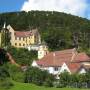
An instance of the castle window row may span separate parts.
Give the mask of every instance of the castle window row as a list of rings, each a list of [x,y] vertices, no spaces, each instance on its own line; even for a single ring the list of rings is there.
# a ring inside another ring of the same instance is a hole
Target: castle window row
[[[27,46],[32,44],[28,44],[20,43],[15,43],[15,46],[23,46],[27,45]]]
[[[24,37],[15,37],[15,40],[21,40],[25,41],[27,38],[31,39],[33,37],[26,37],[28,38]]]

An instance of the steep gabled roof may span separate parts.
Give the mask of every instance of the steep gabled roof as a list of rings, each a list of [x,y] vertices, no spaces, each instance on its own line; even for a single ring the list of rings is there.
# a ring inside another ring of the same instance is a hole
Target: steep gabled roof
[[[37,61],[37,64],[43,66],[61,66],[63,62],[70,62],[72,58],[74,51],[74,49],[66,49],[68,50],[58,51],[52,52],[48,54],[43,58]]]
[[[71,73],[75,73],[80,69],[81,65],[80,63],[66,63],[66,64],[68,67]]]
[[[15,36],[18,37],[25,37],[34,35],[38,33],[38,30],[37,29],[33,29],[29,31],[15,31]]]
[[[15,36],[18,37],[22,37],[31,36],[32,34],[32,32],[28,31],[15,31]]]
[[[70,66],[70,67],[74,67],[76,65],[81,65],[79,64],[72,64],[75,63],[88,62],[90,62],[90,59],[88,55],[84,53],[79,53],[75,50],[77,49],[69,49],[65,50],[52,52],[48,54],[44,57],[41,59],[37,61],[37,64],[44,67],[48,67],[52,66],[56,67],[61,66],[64,62],[67,63],[71,63]]]
[[[90,58],[87,54],[83,52],[84,53],[78,53],[74,58],[74,62],[90,62]]]

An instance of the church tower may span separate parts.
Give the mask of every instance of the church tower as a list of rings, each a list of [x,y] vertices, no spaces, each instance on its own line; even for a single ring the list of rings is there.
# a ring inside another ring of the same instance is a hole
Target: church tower
[[[6,27],[6,22],[4,22],[4,24],[1,30],[0,35],[0,47],[5,48],[6,48],[9,42],[8,33],[8,31]]]
[[[49,50],[48,52],[48,47],[45,45],[40,45],[38,51],[38,59],[40,59],[44,57],[44,56],[48,54]]]

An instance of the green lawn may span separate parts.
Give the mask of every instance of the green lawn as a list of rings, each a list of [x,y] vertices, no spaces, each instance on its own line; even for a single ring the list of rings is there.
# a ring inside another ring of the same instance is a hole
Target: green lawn
[[[8,90],[90,90],[90,89],[82,89],[70,88],[50,88],[39,86],[34,85],[32,84],[20,83],[14,82],[15,85],[10,89]]]

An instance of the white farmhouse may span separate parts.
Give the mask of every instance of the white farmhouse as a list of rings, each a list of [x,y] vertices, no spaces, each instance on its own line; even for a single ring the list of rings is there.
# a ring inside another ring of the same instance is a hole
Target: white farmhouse
[[[55,75],[59,75],[61,73],[65,71],[69,72],[70,74],[75,73],[81,73],[79,74],[83,73],[87,73],[86,72],[90,67],[90,57],[86,54],[84,52],[80,53],[79,54],[75,48],[74,49],[70,49],[59,51],[51,52],[46,55],[45,54],[44,58],[42,53],[41,59],[37,60],[38,61],[33,61],[32,65],[33,67],[37,67],[43,70],[46,70],[50,73]]]

